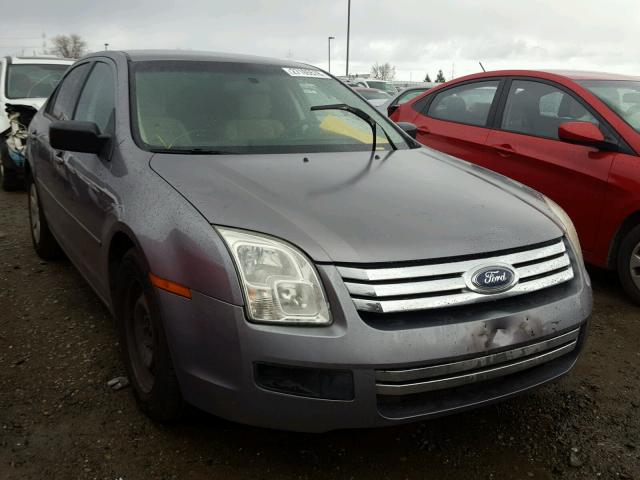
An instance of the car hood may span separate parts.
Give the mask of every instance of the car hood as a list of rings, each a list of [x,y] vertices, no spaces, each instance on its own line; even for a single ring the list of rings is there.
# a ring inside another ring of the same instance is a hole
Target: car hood
[[[499,177],[483,178],[482,170],[427,148],[380,153],[377,160],[367,152],[306,154],[236,155],[228,156],[157,154],[151,158],[151,167],[189,201],[212,224],[235,227],[269,234],[286,240],[302,249],[315,260],[321,262],[382,262],[419,260],[481,253],[514,248],[554,239],[562,235],[560,228],[539,208],[517,197],[513,185]]]
[[[15,105],[28,106],[34,108],[35,110],[39,110],[42,107],[46,100],[46,98],[22,98],[18,99],[7,99],[5,103],[11,105]]]

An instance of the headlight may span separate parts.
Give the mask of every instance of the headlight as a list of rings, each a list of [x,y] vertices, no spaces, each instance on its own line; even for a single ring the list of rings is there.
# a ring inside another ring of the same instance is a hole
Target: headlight
[[[583,261],[582,252],[577,232],[572,221],[566,212],[559,205],[549,198],[545,196],[543,196],[547,204],[556,217],[560,226],[569,240],[574,250],[574,253],[582,265]]]
[[[314,267],[304,254],[292,246],[268,236],[229,228],[216,227],[227,245],[237,268],[246,301],[246,310],[248,318],[253,321],[263,323],[274,323],[328,325],[331,321],[328,304],[320,281]]]

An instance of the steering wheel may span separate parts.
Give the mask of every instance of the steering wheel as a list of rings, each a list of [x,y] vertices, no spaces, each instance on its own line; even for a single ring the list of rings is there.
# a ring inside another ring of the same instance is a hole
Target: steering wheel
[[[626,112],[625,113],[626,116],[631,116],[640,113],[640,104],[635,104],[628,108]]]

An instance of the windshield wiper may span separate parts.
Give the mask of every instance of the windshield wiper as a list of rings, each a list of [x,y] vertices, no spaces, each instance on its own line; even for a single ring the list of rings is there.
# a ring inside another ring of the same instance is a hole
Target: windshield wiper
[[[188,154],[213,155],[228,155],[237,154],[237,152],[206,148],[196,147],[198,148],[165,148],[156,150],[160,153],[173,153]]]
[[[353,107],[347,104],[341,103],[343,104],[336,104],[312,106],[310,110],[313,111],[336,110],[346,111],[355,115],[365,121],[371,127],[373,136],[372,151],[376,151],[377,133],[377,127],[379,124],[389,144],[393,150],[397,150],[397,146],[394,144],[389,135],[382,125],[371,116],[364,111],[356,107]]]

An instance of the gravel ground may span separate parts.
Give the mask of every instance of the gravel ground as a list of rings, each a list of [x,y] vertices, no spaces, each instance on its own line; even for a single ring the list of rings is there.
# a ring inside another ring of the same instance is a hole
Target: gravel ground
[[[393,428],[335,432],[319,435],[296,434],[260,429],[225,422],[194,410],[178,425],[162,426],[152,423],[138,411],[129,388],[114,392],[106,384],[109,379],[123,374],[113,322],[105,308],[68,261],[45,263],[36,258],[29,239],[24,193],[0,193],[0,479],[121,479],[302,478],[409,478],[464,479],[640,478],[640,310],[625,299],[613,274],[594,270],[595,310],[586,350],[573,373],[557,382],[507,402],[446,418]]]

